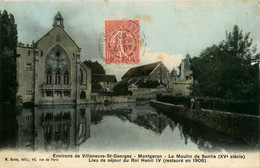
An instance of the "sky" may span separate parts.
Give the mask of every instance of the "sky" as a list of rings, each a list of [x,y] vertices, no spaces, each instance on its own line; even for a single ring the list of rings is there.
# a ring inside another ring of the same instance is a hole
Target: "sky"
[[[141,49],[140,56],[140,65],[151,63],[157,61],[162,61],[166,66],[170,70],[177,67],[188,52],[192,56],[198,56],[202,50],[225,39],[226,31],[232,31],[234,25],[238,25],[244,32],[251,32],[250,36],[259,50],[260,44],[260,1],[234,1],[228,2],[224,0],[220,1],[150,1],[113,1],[109,0],[103,1],[48,1],[0,1],[0,10],[6,10],[15,16],[18,29],[18,41],[31,44],[33,40],[36,41],[52,28],[53,18],[56,13],[60,11],[64,19],[65,30],[82,49],[81,54],[81,60],[97,60],[103,64],[108,74],[116,74],[118,81],[122,75],[130,68],[138,65],[105,65],[103,59],[103,50],[104,20],[109,19],[140,19],[140,28],[142,32],[146,47]]]

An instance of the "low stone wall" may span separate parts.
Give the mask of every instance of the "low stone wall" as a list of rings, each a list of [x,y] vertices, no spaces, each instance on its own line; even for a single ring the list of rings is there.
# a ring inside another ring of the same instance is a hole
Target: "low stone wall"
[[[91,99],[90,103],[107,103],[105,102],[112,103],[110,102],[115,103],[120,103],[133,102],[137,100],[133,97],[132,98],[129,96],[111,96],[95,95],[91,95]]]
[[[259,146],[259,122],[260,117],[251,115],[238,114],[213,110],[200,109],[202,110],[189,109],[181,105],[175,105],[167,103],[160,102],[155,100],[150,101],[150,105],[158,110],[163,113],[166,113],[166,115],[173,115],[171,116],[177,115],[184,118],[194,121],[200,124],[216,130],[225,134],[233,136],[239,138],[243,139],[247,144],[251,144]]]
[[[116,103],[120,103],[133,102],[139,99],[149,100],[154,99],[155,99],[157,94],[168,95],[172,95],[172,93],[167,91],[160,91],[162,92],[156,91],[151,91],[146,94],[134,94],[130,96],[131,95],[125,96],[107,96],[96,94],[92,94],[91,97],[91,101],[88,103],[104,103],[106,101]]]

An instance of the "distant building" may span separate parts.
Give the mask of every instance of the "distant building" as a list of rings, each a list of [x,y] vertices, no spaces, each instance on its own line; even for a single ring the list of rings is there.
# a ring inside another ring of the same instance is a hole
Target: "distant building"
[[[162,84],[167,85],[168,81],[169,71],[164,64],[160,61],[161,62],[157,62],[140,66],[134,67],[135,68],[130,68],[122,77],[122,81],[126,82],[130,85],[131,84],[139,85],[137,84],[139,83],[151,81],[157,81]]]
[[[96,74],[92,74],[92,78],[90,79],[92,79],[91,84],[92,82],[92,92],[112,92],[114,87],[117,83],[117,79],[116,79],[115,75],[110,75]]]
[[[190,68],[191,63],[190,62],[190,56],[191,55],[187,54],[185,59],[183,59],[180,65],[180,71],[178,76],[177,70],[173,68],[173,69],[170,74],[169,79],[169,89],[172,89],[174,94],[177,95],[182,96],[180,95],[187,96],[191,93],[191,86],[193,82],[192,73],[191,69]]]
[[[21,105],[28,102],[37,105],[75,104],[87,103],[90,99],[91,87],[91,70],[80,61],[80,55],[81,49],[66,32],[64,26],[64,20],[59,11],[54,17],[53,28],[43,36],[36,42],[29,46],[22,43],[17,44],[17,54],[21,55],[17,59],[17,81],[19,85],[17,95],[17,105]]]

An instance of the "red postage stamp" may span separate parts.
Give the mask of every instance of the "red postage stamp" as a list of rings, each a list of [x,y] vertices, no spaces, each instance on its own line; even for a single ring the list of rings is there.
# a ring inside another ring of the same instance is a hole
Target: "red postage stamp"
[[[105,42],[104,47],[105,63],[108,64],[138,64],[139,62],[139,29],[139,20],[105,20]]]

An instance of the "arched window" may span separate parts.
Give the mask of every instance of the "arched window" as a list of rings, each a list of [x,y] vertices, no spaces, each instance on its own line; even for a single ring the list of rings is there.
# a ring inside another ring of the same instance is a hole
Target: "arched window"
[[[52,84],[52,74],[50,70],[47,72],[47,84]]]
[[[80,76],[81,74],[80,79],[80,84],[83,84],[83,78],[84,80],[83,76],[84,78],[82,69],[80,69]]]
[[[55,84],[60,84],[61,78],[60,73],[61,72],[57,71],[55,77]]]
[[[64,84],[67,85],[69,84],[69,74],[67,70],[64,74]]]

